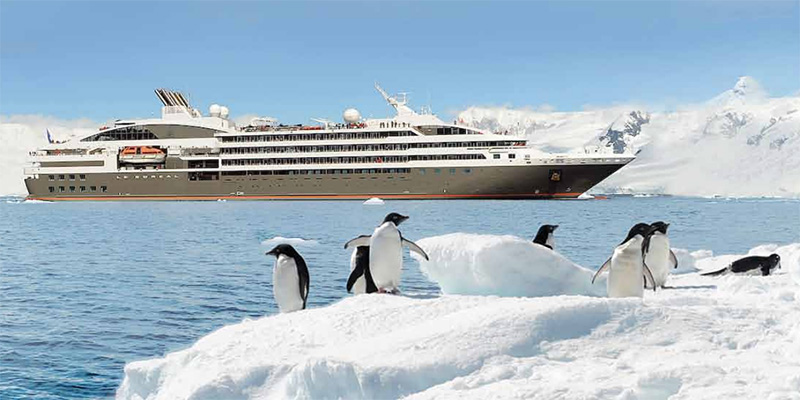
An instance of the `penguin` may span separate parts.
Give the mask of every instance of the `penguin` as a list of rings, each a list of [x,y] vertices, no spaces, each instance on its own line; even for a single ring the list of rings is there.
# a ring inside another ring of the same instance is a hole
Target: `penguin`
[[[655,292],[654,278],[651,271],[645,262],[650,242],[650,238],[654,229],[649,224],[639,223],[631,228],[625,240],[615,248],[613,254],[598,270],[592,278],[592,283],[604,270],[608,269],[609,273],[607,281],[608,297],[643,297],[644,289],[642,282],[642,275],[645,279],[645,286],[649,284]]]
[[[351,273],[346,285],[347,291],[355,294],[374,293],[378,291],[371,274],[369,267],[369,256],[370,246],[358,246],[353,252],[351,258]]]
[[[535,243],[553,250],[555,245],[554,240],[554,232],[560,225],[549,225],[545,224],[540,227],[533,241]]]
[[[777,268],[781,268],[779,255],[774,253],[767,257],[763,256],[749,256],[735,261],[726,267],[722,269],[715,271],[703,273],[700,275],[707,276],[714,276],[726,273],[734,273],[759,274],[763,276],[767,276],[771,274],[773,269]]]
[[[410,217],[393,212],[385,217],[383,221],[374,231],[372,235],[362,235],[349,241],[344,245],[345,249],[361,246],[369,246],[369,269],[373,280],[379,292],[387,292],[396,293],[399,286],[402,273],[402,246],[406,246],[411,250],[421,255],[426,261],[430,258],[416,243],[403,238],[397,226]]]
[[[265,254],[275,256],[276,260],[273,269],[273,289],[274,297],[281,313],[285,313],[305,309],[309,290],[309,272],[306,264],[303,258],[291,245],[285,244],[280,244]]]
[[[670,269],[674,269],[678,267],[678,262],[676,257],[670,247],[667,231],[669,224],[662,221],[658,221],[649,225],[653,228],[653,233],[650,239],[650,244],[649,251],[645,260],[653,275],[654,280],[656,287],[664,288],[670,272]]]

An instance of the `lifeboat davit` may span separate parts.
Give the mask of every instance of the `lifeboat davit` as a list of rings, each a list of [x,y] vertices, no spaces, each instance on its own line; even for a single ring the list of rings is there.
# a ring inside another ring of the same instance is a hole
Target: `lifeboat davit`
[[[155,164],[162,163],[166,160],[166,155],[163,150],[157,148],[145,146],[132,146],[130,147],[125,147],[120,154],[119,157],[120,162],[132,164]]]

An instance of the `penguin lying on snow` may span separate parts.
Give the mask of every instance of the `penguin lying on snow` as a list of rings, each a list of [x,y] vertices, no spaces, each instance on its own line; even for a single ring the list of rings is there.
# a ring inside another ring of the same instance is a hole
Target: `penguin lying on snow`
[[[280,244],[265,254],[275,256],[276,260],[273,269],[273,291],[275,299],[280,311],[284,313],[305,309],[309,290],[309,273],[306,264],[304,260],[291,245],[285,244]]]
[[[604,270],[609,269],[607,284],[609,297],[643,297],[644,289],[642,283],[642,275],[645,279],[645,283],[651,285],[655,291],[654,279],[651,271],[645,262],[650,243],[650,238],[654,230],[649,224],[639,223],[631,228],[625,240],[615,248],[613,254],[598,270],[592,278],[592,283]]]
[[[383,221],[374,231],[372,235],[363,235],[349,241],[344,245],[345,249],[361,246],[369,246],[369,270],[375,285],[380,292],[395,292],[399,286],[402,273],[402,246],[407,246],[410,250],[419,254],[428,261],[428,255],[419,246],[403,237],[397,227],[410,217],[393,212],[387,215]]]
[[[371,274],[369,266],[369,256],[370,246],[358,246],[353,252],[351,259],[351,273],[346,285],[347,291],[355,294],[370,293],[374,293],[378,291]]]
[[[663,288],[665,285],[671,269],[678,268],[678,263],[677,258],[670,248],[670,244],[667,234],[668,224],[662,221],[658,221],[649,225],[654,229],[650,241],[649,251],[645,260],[646,264],[650,269],[653,275],[655,286]]]
[[[554,232],[558,227],[560,225],[549,225],[545,224],[540,227],[532,242],[548,248],[552,250],[555,246],[554,239]]]
[[[774,268],[781,268],[780,261],[780,256],[777,254],[772,254],[768,257],[760,256],[749,256],[735,261],[726,267],[716,271],[701,273],[704,276],[714,276],[726,273],[759,273],[763,276],[769,276]]]

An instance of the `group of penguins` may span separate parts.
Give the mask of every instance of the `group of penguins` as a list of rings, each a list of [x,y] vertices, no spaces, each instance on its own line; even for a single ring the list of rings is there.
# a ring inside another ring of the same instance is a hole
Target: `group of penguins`
[[[671,249],[667,232],[669,225],[661,220],[650,224],[638,223],[630,229],[625,239],[614,249],[613,253],[592,278],[592,284],[600,274],[608,270],[607,291],[609,297],[643,297],[645,289],[665,288],[670,270],[678,267],[678,260]],[[371,235],[361,235],[344,244],[344,249],[354,249],[351,259],[351,273],[346,285],[347,291],[355,293],[397,293],[402,272],[402,249],[404,245],[428,261],[428,255],[417,244],[404,238],[397,227],[410,217],[393,212],[388,214]],[[290,244],[280,244],[265,254],[277,257],[273,269],[273,291],[276,302],[281,312],[289,312],[305,309],[309,291],[309,271],[303,258]],[[701,275],[720,275],[726,273],[758,273],[768,276],[774,268],[780,268],[780,257],[776,253],[767,257],[761,256],[744,257],[717,271],[707,272]],[[554,233],[559,225],[541,225],[532,243],[554,250]]]

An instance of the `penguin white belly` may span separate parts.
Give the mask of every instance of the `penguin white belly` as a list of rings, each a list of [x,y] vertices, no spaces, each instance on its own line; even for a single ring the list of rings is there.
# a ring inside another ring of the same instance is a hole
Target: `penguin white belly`
[[[366,285],[365,276],[361,275],[356,281],[353,285],[352,290],[351,288],[352,293],[357,294],[362,294],[366,293]],[[356,256],[359,248],[353,250],[351,257],[350,271],[352,272],[355,268],[356,264]]]
[[[643,297],[644,287],[644,283],[641,250],[641,240],[630,240],[630,241],[616,248],[613,254],[607,282],[607,291],[609,297]]]
[[[551,232],[547,237],[545,245],[550,246],[551,249],[555,249],[555,243],[554,236]]]
[[[399,287],[402,271],[402,246],[399,232],[393,223],[387,222],[375,229],[370,241],[370,269],[371,275],[376,286],[380,289],[394,289]]]
[[[300,293],[298,270],[294,259],[282,254],[276,260],[273,270],[273,293],[279,309],[282,313],[300,310],[303,308],[303,299]]]
[[[650,241],[649,251],[645,259],[654,279],[656,287],[662,287],[665,285],[669,275],[671,267],[669,250],[670,252],[669,241],[667,236],[657,231],[651,238]]]

